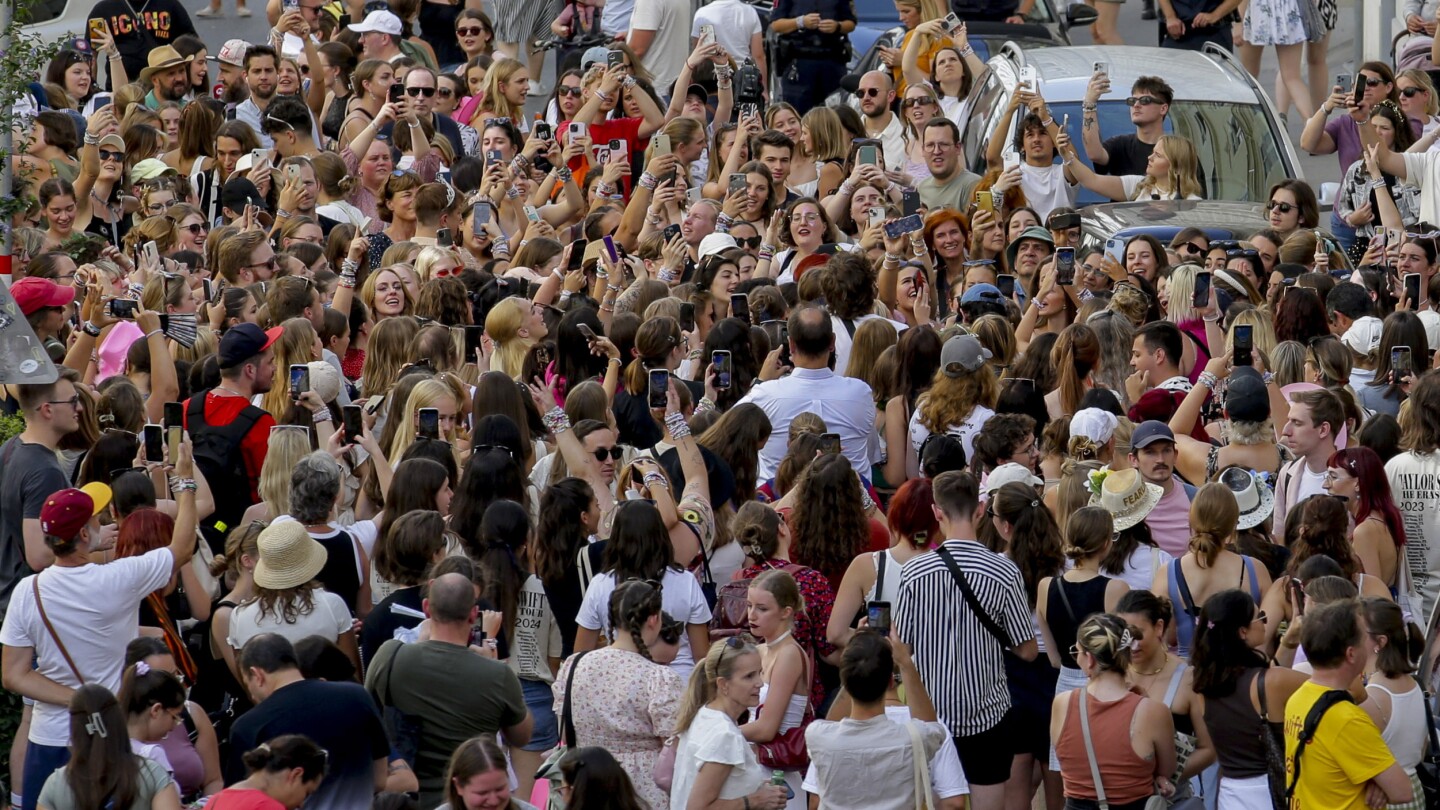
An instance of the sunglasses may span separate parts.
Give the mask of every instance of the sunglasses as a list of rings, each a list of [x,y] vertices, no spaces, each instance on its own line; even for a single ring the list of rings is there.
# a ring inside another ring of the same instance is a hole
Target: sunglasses
[[[1268,617],[1266,613],[1263,609],[1258,611],[1255,617],[1252,622],[1266,623]]]
[[[762,241],[762,237],[758,235],[751,237],[734,237],[737,246],[747,249],[758,249]]]
[[[205,223],[195,223],[190,225],[181,227],[181,230],[187,231],[193,235],[197,235],[208,232],[209,228]]]
[[[1195,255],[1202,255],[1207,252],[1206,249],[1199,246],[1193,243],[1183,243],[1174,249],[1178,252],[1183,252]]]
[[[1297,209],[1297,206],[1288,203],[1271,201],[1266,206],[1266,210],[1277,210],[1283,214],[1287,214]]]
[[[902,101],[901,105],[903,109],[910,109],[917,106],[924,105],[933,105],[937,103],[932,97],[917,97],[907,98]]]
[[[1361,83],[1368,87],[1377,87],[1384,83],[1385,83],[1382,79],[1364,76],[1358,77]]]
[[[1232,249],[1226,251],[1227,258],[1234,258],[1238,257],[1249,258],[1259,258],[1259,254],[1257,250],[1253,249]]]
[[[1166,103],[1148,94],[1136,97],[1132,96],[1125,99],[1126,105],[1130,107],[1141,106],[1147,106]]]
[[[457,27],[455,30],[456,34],[461,37],[474,37],[482,35],[485,31],[484,27],[478,26],[473,27]]]
[[[1400,90],[1400,93],[1407,98],[1412,98],[1419,94],[1429,92],[1422,87],[1408,87]]]
[[[878,97],[882,91],[878,88],[862,88],[858,90],[858,95],[863,98],[872,97]]]
[[[563,85],[557,88],[557,96],[579,97],[583,95],[583,89],[579,87],[573,87]]]
[[[124,475],[132,473],[138,473],[144,475],[148,475],[147,469],[143,467],[128,467],[111,471],[111,482],[114,482]]]
[[[441,98],[451,98],[454,94],[453,90],[449,88],[439,88],[435,93]]]
[[[494,117],[492,118],[487,118],[483,120],[483,128],[487,129],[494,126],[503,126],[512,124],[510,117]]]
[[[106,150],[102,149],[98,151],[99,157],[102,162],[104,161],[123,162],[125,153]]]
[[[608,448],[597,448],[593,453],[598,462],[604,462],[608,456],[613,461],[617,461],[623,456],[623,450],[619,445]]]
[[[434,97],[437,91],[435,87],[410,87],[406,89],[407,94],[412,97],[418,97],[423,96],[427,98]]]

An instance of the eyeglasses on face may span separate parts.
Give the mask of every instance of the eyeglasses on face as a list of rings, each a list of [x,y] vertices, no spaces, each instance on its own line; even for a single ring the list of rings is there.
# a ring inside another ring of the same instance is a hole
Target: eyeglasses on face
[[[64,400],[57,400],[47,401],[42,404],[57,405],[67,405],[73,408],[78,408],[81,402],[81,398],[78,393],[71,398]]]
[[[878,88],[860,88],[857,93],[861,98],[877,97],[881,95],[882,91]]]
[[[738,246],[746,249],[753,250],[758,248],[762,241],[762,237],[758,235],[751,237],[734,237]]]
[[[1207,252],[1205,248],[1194,243],[1186,242],[1175,247],[1176,252],[1184,252],[1193,255],[1202,255]]]
[[[580,87],[561,85],[557,90],[557,95],[564,97],[572,97],[577,98],[583,96],[583,89]]]
[[[1147,106],[1166,103],[1147,93],[1146,95],[1126,97],[1125,102],[1128,107]]]
[[[436,89],[436,95],[441,98],[450,98],[454,95],[454,91],[450,88],[446,87]]]
[[[418,97],[423,96],[427,98],[436,96],[437,89],[433,87],[408,87],[405,92],[412,97]]]
[[[617,461],[623,456],[623,450],[619,445],[606,448],[602,447],[596,449],[593,453],[597,461],[604,462],[608,456],[610,460]]]
[[[916,106],[923,105],[934,105],[937,103],[934,98],[927,96],[905,98],[901,105],[903,109],[910,109]]]
[[[187,231],[193,235],[199,235],[203,233],[208,233],[209,227],[207,224],[202,222],[203,223],[194,223],[184,226],[180,226],[181,230]]]
[[[1385,83],[1383,79],[1365,76],[1363,74],[1359,77],[1359,81],[1368,87],[1377,87]]]
[[[1273,210],[1277,210],[1282,214],[1287,214],[1297,209],[1297,206],[1288,203],[1278,202],[1271,200],[1265,207],[1267,211]]]
[[[246,269],[257,267],[265,267],[273,269],[277,264],[277,258],[273,255],[266,260],[261,262],[245,265]]]

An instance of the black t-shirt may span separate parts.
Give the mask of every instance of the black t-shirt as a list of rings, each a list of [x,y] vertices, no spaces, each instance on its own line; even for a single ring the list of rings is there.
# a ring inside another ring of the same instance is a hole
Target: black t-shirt
[[[423,595],[421,586],[411,586],[394,591],[374,607],[364,620],[360,637],[360,647],[363,666],[367,668],[383,643],[394,638],[396,630],[416,628],[423,620]],[[502,632],[497,642],[497,656],[502,660],[509,657],[507,640]],[[495,609],[488,600],[477,598],[477,605],[482,611]]]
[[[86,16],[90,18],[105,18],[121,56],[127,76],[137,82],[142,71],[147,65],[147,56],[154,48],[172,44],[180,36],[197,33],[187,10],[176,0],[145,0],[136,4],[121,0],[99,0]]]
[[[23,442],[17,435],[0,448],[0,619],[17,583],[33,572],[26,562],[23,527],[25,519],[38,519],[45,499],[70,485],[54,451],[42,445]]]
[[[823,33],[813,28],[782,35],[781,39],[795,58],[818,60],[845,61],[848,53],[848,35],[839,32]],[[823,20],[857,22],[852,0],[777,0],[772,19],[789,19],[817,12]]]
[[[1136,134],[1132,133],[1110,137],[1102,143],[1109,156],[1109,162],[1103,165],[1098,164],[1094,167],[1097,173],[1114,176],[1141,175],[1146,173],[1149,158],[1154,148],[1154,144],[1147,144],[1140,140]]]
[[[327,552],[327,560],[316,578],[324,585],[326,590],[339,596],[343,599],[352,616],[357,615],[357,602],[360,586],[358,551],[354,540],[348,532],[341,530],[336,531],[324,537],[311,535]]]
[[[303,734],[328,752],[328,771],[320,787],[304,805],[310,810],[348,810],[371,805],[374,793],[374,761],[389,759],[390,748],[378,708],[361,684],[302,680],[280,688],[257,706],[235,721],[230,734],[230,750],[223,769],[225,782],[231,784],[248,776],[242,755],[262,743],[286,734]]]

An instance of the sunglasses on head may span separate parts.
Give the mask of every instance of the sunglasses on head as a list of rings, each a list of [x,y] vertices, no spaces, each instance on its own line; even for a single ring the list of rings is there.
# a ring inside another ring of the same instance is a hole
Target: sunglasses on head
[[[408,87],[405,92],[412,97],[418,97],[423,96],[427,98],[434,97],[437,91],[435,87]]]
[[[1146,95],[1126,97],[1125,102],[1128,107],[1142,106],[1147,106],[1166,103],[1149,94]]]
[[[509,125],[512,123],[510,118],[506,117],[494,117],[492,118],[487,118],[483,120],[483,128],[489,128],[495,126],[500,126]]]
[[[593,452],[596,459],[601,462],[605,461],[607,456],[613,461],[617,461],[623,456],[623,450],[619,445],[606,448],[598,448]]]
[[[1235,258],[1239,257],[1248,258],[1258,258],[1259,254],[1257,250],[1253,249],[1231,249],[1226,251],[1227,258]]]

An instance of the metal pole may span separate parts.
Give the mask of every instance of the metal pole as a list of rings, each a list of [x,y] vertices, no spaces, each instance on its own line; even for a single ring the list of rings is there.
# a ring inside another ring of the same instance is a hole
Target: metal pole
[[[0,148],[6,156],[0,168],[0,199],[13,199],[13,125],[0,126]],[[7,287],[11,281],[11,266],[13,251],[13,232],[12,223],[9,217],[0,222],[0,279]],[[0,59],[8,56],[11,48],[10,29],[14,14],[14,0],[0,0]],[[12,111],[14,106],[12,98]]]

